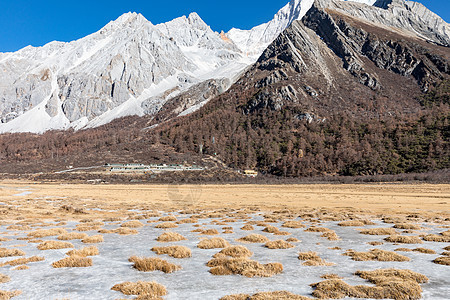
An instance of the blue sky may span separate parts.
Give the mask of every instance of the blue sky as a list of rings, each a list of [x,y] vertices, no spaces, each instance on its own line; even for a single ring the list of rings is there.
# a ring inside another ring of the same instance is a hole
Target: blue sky
[[[129,11],[141,12],[148,20],[155,24],[171,20],[194,11],[198,13],[206,23],[216,31],[222,30],[227,31],[232,27],[247,29],[270,20],[277,11],[290,0],[247,0],[209,1],[203,0],[187,1],[173,0],[169,1],[139,0],[79,0],[75,1],[55,0],[0,0],[0,52],[15,51],[28,45],[41,46],[51,41],[71,41],[85,36],[98,30],[112,20]],[[449,0],[421,0],[422,3],[450,23],[450,17]]]

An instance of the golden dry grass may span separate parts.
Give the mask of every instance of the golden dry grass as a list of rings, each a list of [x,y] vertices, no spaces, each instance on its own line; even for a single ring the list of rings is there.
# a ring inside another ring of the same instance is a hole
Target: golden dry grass
[[[408,230],[418,230],[422,229],[422,227],[416,224],[406,223],[399,223],[394,225],[394,228]]]
[[[249,249],[243,246],[239,245],[233,245],[235,246],[230,246],[221,250],[221,251],[213,256],[218,258],[220,257],[227,256],[235,258],[243,258],[250,257],[254,254]]]
[[[263,230],[265,232],[271,233],[275,235],[290,235],[290,233],[285,231],[281,231],[276,227],[271,225],[267,225]]]
[[[62,268],[83,267],[89,267],[93,265],[92,259],[88,257],[71,255],[73,256],[71,256],[67,257],[53,263],[52,262],[52,267],[55,268]]]
[[[278,240],[274,241],[270,241],[265,244],[265,247],[271,249],[287,249],[295,247],[295,246],[290,243],[283,240]]]
[[[421,239],[419,237],[415,236],[410,236],[396,235],[392,235],[384,239],[385,241],[393,243],[397,243],[414,244],[419,244],[423,243]]]
[[[450,245],[445,247],[444,246],[443,250],[450,251]]]
[[[7,300],[20,295],[22,294],[22,292],[18,290],[10,291],[8,291],[0,290],[0,300]]]
[[[115,233],[121,235],[134,235],[139,233],[136,229],[132,229],[127,227],[122,227],[112,230],[112,233]]]
[[[252,225],[248,224],[244,225],[242,228],[241,226],[241,230],[250,231],[254,230],[255,229]]]
[[[172,222],[177,221],[177,218],[176,217],[172,215],[167,215],[169,216],[164,216],[160,218],[159,217],[159,221],[168,222],[168,221]]]
[[[385,283],[391,281],[413,281],[417,283],[424,283],[428,282],[428,278],[424,275],[410,270],[404,269],[396,269],[390,268],[392,269],[379,269],[371,271],[359,271],[355,272],[355,275],[367,280],[372,283],[377,285]]]
[[[164,229],[173,228],[177,228],[178,226],[178,225],[172,222],[165,222],[158,224],[154,227],[157,228]]]
[[[371,228],[369,229],[361,229],[360,232],[361,234],[370,235],[393,235],[397,233],[395,229],[393,228]]]
[[[302,223],[303,222],[297,221],[287,221],[282,224],[282,227],[289,228],[303,228],[307,226]]]
[[[394,216],[403,216],[394,222],[401,223],[408,221],[404,216],[420,214],[422,218],[430,221],[448,218],[450,214],[441,200],[450,197],[450,185],[410,184],[343,185],[327,184],[316,184],[314,185],[214,185],[202,186],[202,194],[189,210],[194,211],[241,207],[248,208],[252,211],[262,211],[272,209],[276,205],[296,213],[306,220],[319,217],[323,219],[328,218],[325,213],[334,218],[351,213],[372,216],[376,214]],[[0,191],[5,202],[14,204],[19,209],[8,212],[8,218],[13,219],[19,217],[26,219],[55,219],[64,220],[85,218],[87,214],[74,214],[54,207],[54,203],[44,202],[35,205],[28,202],[29,196],[18,197],[13,196],[12,188],[18,188],[33,184],[33,197],[42,198],[50,195],[58,197],[60,205],[69,205],[76,202],[79,207],[95,207],[99,210],[89,211],[89,219],[99,219],[122,218],[130,209],[179,210],[180,207],[168,198],[167,187],[163,185],[151,185],[145,184],[131,185],[127,184],[91,185],[78,184],[62,185],[58,182],[50,183],[41,183],[3,180],[1,184],[7,188]],[[184,185],[179,187],[180,194],[188,195],[197,185]],[[310,212],[315,208],[321,208],[327,206],[324,210]],[[298,195],[308,195],[299,199]]]
[[[101,226],[97,225],[92,225],[88,223],[84,224],[79,224],[77,225],[75,230],[82,232],[98,230],[102,229],[101,228]]]
[[[339,223],[338,222],[338,226],[344,226],[348,227],[353,226],[361,226],[370,225],[374,225],[376,224],[368,220],[349,220],[347,221],[343,221]]]
[[[381,286],[368,286],[362,285],[352,286],[339,279],[330,279],[318,283],[310,284],[314,289],[312,295],[317,298],[322,299],[339,299],[348,297],[353,298],[364,298],[387,299],[396,299],[400,300],[411,299],[420,299],[422,290],[418,284],[414,282],[393,282],[387,283]]]
[[[377,286],[366,286],[364,285],[352,286],[338,279],[332,279],[310,285],[315,289],[312,296],[322,299],[351,297],[355,298],[396,299],[400,300],[411,299],[420,299],[422,290],[419,284],[429,281],[424,275],[407,270],[387,269],[381,269],[373,271],[358,271],[354,274],[368,280]]]
[[[320,276],[320,278],[325,279],[341,279],[343,278],[337,275],[338,274],[330,273],[326,273],[328,274],[324,274]]]
[[[327,231],[329,232],[324,232],[324,233],[320,235],[320,237],[324,237],[331,241],[341,240],[340,239],[338,235],[337,235],[335,231]]]
[[[433,260],[433,263],[437,264],[450,266],[450,256],[442,256],[440,257],[439,257]]]
[[[281,263],[276,263],[260,264],[259,262],[243,257],[230,257],[223,256],[219,257],[216,257],[210,260],[206,265],[211,268],[210,273],[214,275],[240,275],[248,277],[270,277],[277,274],[281,273],[283,271],[283,267]]]
[[[287,291],[273,291],[271,292],[263,292],[257,293],[251,296],[247,294],[240,294],[224,296],[218,300],[308,300],[312,299],[304,296],[297,295]]]
[[[0,283],[5,283],[10,281],[10,277],[7,275],[1,274],[0,272]]]
[[[72,232],[68,233],[62,234],[58,236],[58,240],[68,240],[83,239],[87,237],[88,236],[86,233],[78,232]]]
[[[20,265],[16,267],[12,270],[25,270],[29,269],[29,267],[25,265]]]
[[[286,239],[287,242],[292,242],[290,243],[295,242],[300,242],[300,240],[294,237],[291,237]]]
[[[130,220],[132,221],[128,221],[121,224],[121,227],[132,228],[140,228],[144,226],[145,225],[141,222],[137,220]]]
[[[164,286],[155,282],[147,282],[140,281],[136,282],[125,282],[118,284],[114,285],[111,289],[112,290],[120,292],[126,295],[132,295],[141,296],[141,299],[157,299],[161,296],[167,295],[167,291]]]
[[[331,266],[335,263],[327,262],[321,258],[320,257],[317,253],[318,252],[309,251],[307,252],[300,252],[298,255],[298,259],[304,261],[301,265],[308,266]]]
[[[91,256],[95,256],[99,254],[99,251],[97,247],[95,246],[87,246],[89,247],[84,247],[80,249],[76,249],[68,251],[66,254],[69,256],[77,256],[84,257]]]
[[[28,236],[36,238],[40,238],[44,237],[61,235],[63,234],[67,234],[67,232],[65,229],[59,228],[54,228],[52,229],[41,229],[28,233]]]
[[[423,240],[431,242],[442,242],[449,243],[450,241],[450,236],[446,236],[439,234],[430,234],[423,236]]]
[[[104,239],[102,235],[92,235],[94,236],[89,236],[83,239],[82,240],[83,243],[88,244],[95,243],[99,243],[104,242]]]
[[[161,271],[165,273],[171,273],[181,269],[181,266],[173,264],[165,260],[158,258],[133,256],[129,258],[129,261],[133,263],[133,267],[139,271],[145,272],[154,271]]]
[[[244,237],[238,239],[236,240],[240,242],[253,243],[265,243],[269,241],[269,238],[260,234],[251,234]]]
[[[19,249],[12,249],[4,248],[0,248],[0,257],[5,257],[20,256],[24,256],[25,254],[25,252]]]
[[[45,257],[33,256],[32,257],[26,258],[21,258],[4,262],[0,264],[0,266],[5,266],[7,265],[14,266],[26,264],[32,262],[36,262],[45,260]]]
[[[385,242],[377,241],[373,241],[366,243],[373,246],[377,246],[385,244],[383,243]]]
[[[321,232],[323,233],[333,231],[328,228],[322,227],[316,227],[312,226],[314,227],[310,227],[305,230],[305,232]]]
[[[214,237],[209,239],[204,239],[200,241],[197,245],[198,248],[205,249],[224,248],[225,248],[231,245],[228,242],[222,238],[218,237]]]
[[[180,234],[179,234],[175,232],[166,232],[158,236],[156,240],[159,242],[173,242],[177,241],[186,240],[186,238]]]
[[[62,249],[68,248],[72,248],[74,247],[72,243],[68,242],[60,241],[45,241],[41,243],[36,247],[40,250]]]
[[[446,256],[450,256],[450,251],[445,251],[441,253],[441,255]]]
[[[348,250],[342,255],[349,256],[354,260],[357,261],[399,261],[397,262],[406,261],[410,261],[410,258],[404,256],[392,251],[383,250],[379,249],[371,249],[370,251],[366,252],[359,252],[352,250]]]
[[[198,222],[198,219],[197,218],[189,217],[191,218],[187,218],[180,220],[177,221],[176,224],[184,224],[189,223],[193,224]]]
[[[192,253],[190,249],[184,246],[180,246],[176,246],[158,247],[154,247],[150,250],[152,251],[159,255],[162,254],[166,254],[172,257],[177,258],[188,258],[192,256]]]
[[[436,254],[436,251],[435,251],[431,249],[425,248],[419,247],[421,248],[416,248],[411,251],[423,253],[426,254]]]
[[[201,230],[200,233],[200,234],[205,235],[217,235],[220,233],[215,229],[203,229],[205,230]]]

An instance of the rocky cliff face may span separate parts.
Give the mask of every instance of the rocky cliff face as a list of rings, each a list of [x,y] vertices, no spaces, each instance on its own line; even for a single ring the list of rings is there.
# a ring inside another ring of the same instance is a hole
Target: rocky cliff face
[[[324,114],[334,111],[344,110],[375,115],[417,111],[420,105],[415,99],[423,92],[427,92],[450,76],[450,53],[447,47],[428,43],[420,36],[387,28],[382,24],[364,21],[347,13],[343,14],[336,9],[335,2],[317,1],[301,21],[296,21],[274,41],[262,55],[255,66],[244,76],[245,84],[256,87],[256,93],[243,108],[248,113],[262,107],[269,107],[276,110],[293,106],[303,109],[305,113],[316,114]],[[356,104],[361,101],[366,104]],[[381,8],[367,8],[377,10]]]
[[[363,6],[359,3],[346,3],[318,0],[300,21],[295,21],[270,44],[257,61],[227,92],[214,98],[192,115],[165,124],[155,130],[164,142],[180,151],[198,152],[201,144],[203,153],[217,153],[219,158],[236,168],[257,168],[263,172],[284,176],[301,176],[331,174],[372,174],[417,172],[448,167],[449,139],[445,133],[448,129],[449,104],[450,56],[449,48],[419,34],[382,23],[360,18],[359,11],[376,16],[387,12],[385,8]],[[340,10],[344,6],[348,8],[344,13]],[[423,100],[430,99],[429,106]]]

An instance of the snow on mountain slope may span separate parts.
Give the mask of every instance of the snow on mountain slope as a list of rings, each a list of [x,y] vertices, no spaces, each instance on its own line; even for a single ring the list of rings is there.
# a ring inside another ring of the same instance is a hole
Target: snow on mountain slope
[[[372,22],[380,22],[386,25],[408,30],[437,43],[447,45],[449,28],[447,23],[420,4],[401,0],[365,0],[342,1],[327,0],[292,0],[279,11],[271,21],[248,30],[231,29],[227,34],[215,32],[195,13],[162,24],[154,25],[139,14],[128,13],[109,23],[99,31],[81,39],[69,43],[53,42],[41,47],[26,47],[14,53],[0,53],[0,133],[29,131],[38,133],[53,129],[86,128],[103,125],[116,118],[131,115],[155,115],[171,99],[188,92],[190,88],[212,79],[226,79],[223,83],[232,84],[248,66],[254,63],[269,44],[295,20],[301,19],[315,2],[321,2],[332,8]],[[197,105],[201,98],[182,103]],[[183,105],[184,109],[189,112],[195,110]],[[365,4],[377,6],[367,10]],[[220,90],[230,87],[223,85]]]
[[[242,52],[249,56],[259,56],[270,43],[285,29],[295,20],[301,19],[311,7],[315,0],[292,0],[277,13],[272,20],[267,23],[259,25],[249,30],[242,30],[234,28],[227,33],[227,37],[234,41],[238,46]]]
[[[41,132],[52,129],[91,127],[104,124],[118,117],[135,114],[140,115],[152,110],[147,109],[151,98],[158,97],[155,103],[160,107],[172,94],[165,91],[175,89],[178,93],[203,80],[219,75],[231,78],[253,62],[242,55],[232,42],[223,40],[219,34],[214,32],[195,14],[156,26],[147,21],[141,14],[128,13],[111,22],[99,31],[82,39],[69,43],[52,42],[42,47],[27,47],[15,53],[3,53],[0,57],[0,118],[0,133],[22,131]]]

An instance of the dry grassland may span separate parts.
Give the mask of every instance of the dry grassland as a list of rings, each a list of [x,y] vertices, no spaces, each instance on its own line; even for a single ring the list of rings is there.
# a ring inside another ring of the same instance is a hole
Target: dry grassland
[[[20,181],[2,181],[0,184],[6,188],[0,188],[0,196],[5,204],[17,207],[0,217],[4,220],[12,220],[19,216],[26,219],[41,220],[58,218],[62,220],[99,219],[109,220],[127,215],[128,209],[159,210],[186,209],[194,212],[199,209],[218,209],[238,207],[252,209],[256,207],[262,210],[270,211],[284,207],[292,213],[300,213],[304,219],[322,217],[335,218],[351,214],[366,215],[385,215],[384,221],[396,224],[407,223],[406,216],[419,213],[421,220],[439,221],[450,217],[449,205],[450,193],[450,185],[410,184],[337,185],[331,184],[301,185],[206,185],[201,187],[198,198],[183,204],[184,199],[194,191],[200,190],[196,185],[184,185],[178,186],[180,200],[169,196],[167,185],[95,185],[44,183],[36,184]],[[58,204],[29,201],[35,198],[42,198],[50,195],[56,198]],[[14,196],[17,192],[14,188],[23,188],[31,186],[32,195]],[[75,206],[79,209],[84,208],[84,213],[80,214],[75,210],[60,209],[64,206]],[[175,216],[162,217],[160,221],[177,221]],[[325,211],[313,211],[324,207]],[[93,207],[97,210],[87,210]]]

